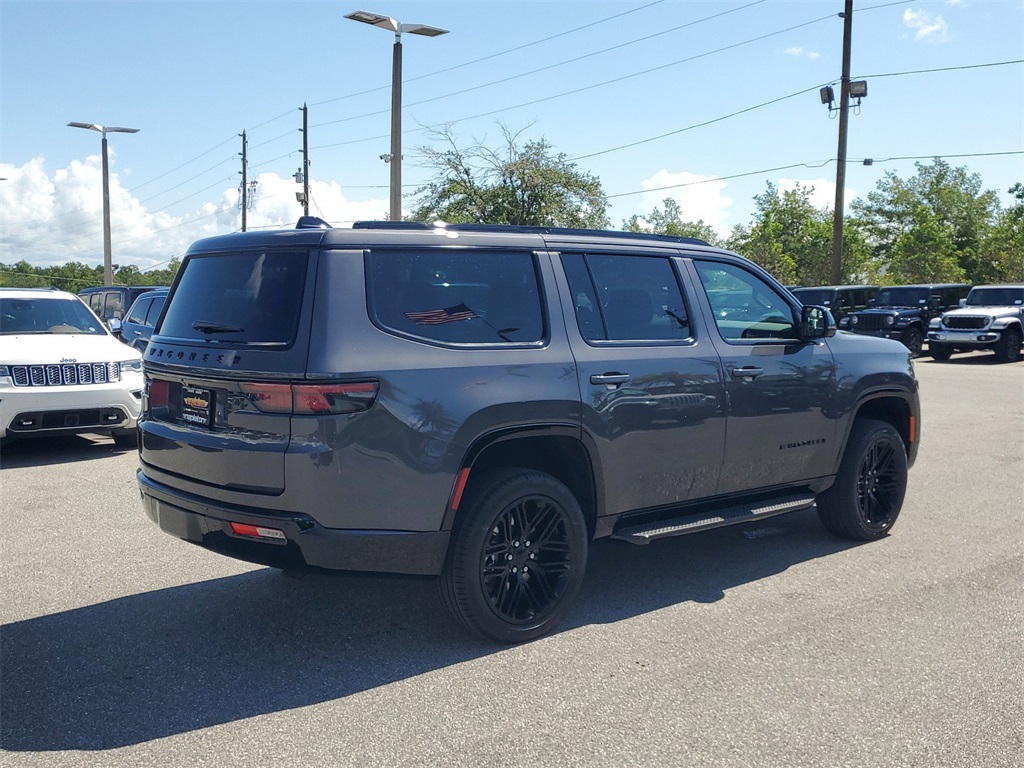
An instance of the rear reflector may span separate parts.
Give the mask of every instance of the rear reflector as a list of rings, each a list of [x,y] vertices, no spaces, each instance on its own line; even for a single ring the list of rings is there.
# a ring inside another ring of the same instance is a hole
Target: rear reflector
[[[329,414],[345,414],[366,410],[374,401],[380,385],[375,381],[322,384],[290,384],[244,383],[241,387],[255,407],[264,412],[275,413],[290,413],[296,415]]]
[[[233,532],[240,535],[280,540],[287,540],[283,531],[275,529],[232,522],[231,527]]]

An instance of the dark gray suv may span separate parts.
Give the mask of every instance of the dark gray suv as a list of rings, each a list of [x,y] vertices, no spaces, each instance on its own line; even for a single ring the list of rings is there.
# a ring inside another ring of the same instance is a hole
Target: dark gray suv
[[[766,272],[740,257],[691,239],[557,229],[366,222],[349,229],[306,229],[238,234],[199,241],[188,251],[144,358],[146,386],[138,478],[147,515],[169,534],[234,557],[287,569],[311,567],[438,576],[443,603],[467,628],[502,643],[528,640],[547,632],[565,615],[583,580],[589,541],[607,536],[637,544],[808,508],[816,503],[824,526],[843,537],[867,541],[887,534],[899,513],[920,433],[918,388],[907,350],[896,341],[836,333],[823,307],[802,306]]]

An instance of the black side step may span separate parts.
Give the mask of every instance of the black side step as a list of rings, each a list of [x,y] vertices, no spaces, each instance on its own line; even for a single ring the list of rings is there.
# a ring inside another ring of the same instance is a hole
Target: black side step
[[[759,503],[717,509],[641,525],[626,527],[614,532],[610,537],[636,544],[647,544],[657,539],[694,533],[806,509],[814,504],[816,497],[808,492]]]

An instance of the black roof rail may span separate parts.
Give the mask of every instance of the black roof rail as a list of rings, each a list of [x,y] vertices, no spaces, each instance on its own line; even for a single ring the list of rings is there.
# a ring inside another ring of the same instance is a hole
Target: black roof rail
[[[530,234],[575,235],[608,237],[630,239],[653,239],[671,242],[709,246],[710,244],[699,238],[608,230],[580,229],[561,227],[469,223],[465,224],[434,223],[410,221],[367,221],[354,222],[351,228],[356,229],[426,230],[445,229],[456,231],[489,233],[499,233],[504,232]]]
[[[313,216],[302,216],[298,219],[295,229],[328,229],[332,228],[331,225],[321,218]]]

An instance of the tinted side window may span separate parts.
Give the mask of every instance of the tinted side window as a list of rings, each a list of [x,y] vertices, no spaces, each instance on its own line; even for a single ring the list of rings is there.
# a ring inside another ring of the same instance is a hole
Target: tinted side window
[[[96,313],[102,317],[102,311],[103,293],[100,292],[89,294],[89,305]]]
[[[167,337],[237,343],[290,344],[296,336],[305,283],[308,257],[306,251],[254,251],[249,252],[207,255],[188,258],[182,267],[181,278],[158,331]]]
[[[584,338],[591,340],[632,341],[655,340],[686,340],[692,336],[687,312],[673,267],[669,259],[663,257],[619,255],[587,255],[565,254],[562,259],[573,295],[578,324]]]
[[[435,250],[414,252],[381,250],[368,253],[366,260],[368,300],[374,322],[384,329],[441,342],[490,344],[534,342],[544,339],[544,325],[537,271],[533,255],[528,252]]]
[[[151,303],[151,299],[140,299],[133,304],[127,320],[128,323],[143,324]]]
[[[160,296],[150,300],[150,308],[147,314],[146,313],[144,324],[150,327],[154,326],[159,316],[165,302],[165,296]]]
[[[713,262],[693,261],[712,308],[715,321],[723,338],[730,341],[769,338],[796,339],[797,332],[793,311],[788,302],[770,285],[758,276],[735,265]]]

